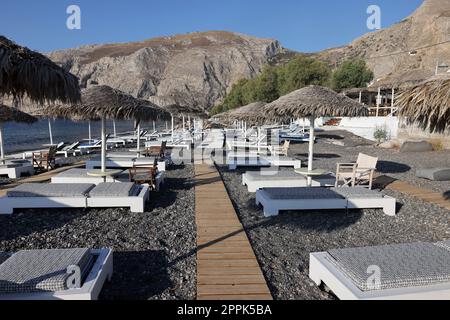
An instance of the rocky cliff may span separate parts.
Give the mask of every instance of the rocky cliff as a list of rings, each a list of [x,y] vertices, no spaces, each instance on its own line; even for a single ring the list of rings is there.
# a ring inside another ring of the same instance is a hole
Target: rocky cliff
[[[450,66],[450,0],[425,0],[421,6],[410,16],[389,28],[367,34],[344,47],[323,51],[317,55],[323,59],[336,63],[349,58],[363,58],[374,72],[376,81],[373,86],[398,85],[420,81],[434,75],[437,63]],[[442,68],[439,72],[446,72],[448,68]]]
[[[74,49],[52,52],[48,56],[59,64],[64,65],[80,78],[83,86],[95,84],[106,84],[137,96],[162,105],[174,102],[198,105],[207,109],[221,101],[234,83],[243,78],[251,78],[259,72],[265,64],[283,61],[292,57],[292,51],[286,50],[275,40],[261,39],[240,34],[222,31],[207,32],[156,38],[140,42],[86,46]],[[333,64],[338,64],[346,59],[363,58],[375,74],[376,81],[372,86],[394,86],[420,81],[434,75],[437,63],[450,65],[450,8],[450,0],[427,0],[410,16],[390,27],[376,32],[368,33],[344,47],[325,50],[314,55]],[[443,67],[441,72],[448,71]]]
[[[240,79],[253,77],[275,56],[285,51],[276,40],[260,39],[240,34],[221,31],[212,31],[201,33],[196,33],[151,39],[141,42],[86,46],[75,49],[64,50],[50,53],[49,57],[54,61],[67,67],[73,73],[80,78],[83,86],[88,86],[94,84],[106,84],[141,98],[149,99],[155,102],[174,101],[181,103],[196,104],[205,108],[209,108],[222,99],[231,88],[234,83]]]

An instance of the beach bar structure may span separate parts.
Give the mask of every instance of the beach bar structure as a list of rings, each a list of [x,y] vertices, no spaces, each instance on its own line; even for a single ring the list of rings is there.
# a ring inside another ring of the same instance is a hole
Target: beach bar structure
[[[376,87],[368,87],[366,88],[356,88],[344,90],[343,92],[346,96],[363,104],[366,105],[369,110],[369,116],[381,117],[382,116],[396,116],[398,109],[395,105],[395,100],[398,93],[398,88]]]

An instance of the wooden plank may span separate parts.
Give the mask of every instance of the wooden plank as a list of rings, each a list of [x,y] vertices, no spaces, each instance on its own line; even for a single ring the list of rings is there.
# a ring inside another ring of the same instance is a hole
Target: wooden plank
[[[263,292],[267,287],[265,283],[263,284],[246,284],[224,285],[201,285],[198,289],[198,294],[202,295],[215,294],[261,294],[265,292]]]
[[[246,300],[263,300],[272,299],[271,295],[245,231],[237,216],[228,194],[219,174],[215,168],[205,165],[195,165],[195,202],[198,250],[197,255],[197,298],[221,300],[233,299]]]
[[[199,300],[246,300],[263,301],[272,300],[271,296],[267,294],[257,294],[251,295],[247,294],[241,295],[235,295],[237,294],[231,295],[220,294],[218,295],[198,295],[197,298]]]
[[[450,209],[450,200],[448,199],[442,194],[429,189],[422,188],[415,186],[403,181],[398,180],[388,185],[386,188],[392,190],[400,192],[416,198],[426,202],[434,204],[446,209]]]

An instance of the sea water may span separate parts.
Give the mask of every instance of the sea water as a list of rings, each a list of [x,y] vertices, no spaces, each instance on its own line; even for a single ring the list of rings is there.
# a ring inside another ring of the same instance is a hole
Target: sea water
[[[42,148],[44,144],[50,144],[48,120],[43,119],[31,125],[25,124],[21,124],[12,122],[4,123],[2,125],[5,153],[7,154],[30,150],[34,150]],[[61,142],[71,143],[85,139],[88,139],[89,135],[88,122],[75,122],[68,120],[51,120],[53,137],[53,143],[57,144]],[[131,121],[116,121],[116,133],[126,132],[130,132],[134,130],[134,123]],[[100,137],[101,131],[101,121],[91,122],[91,134],[93,139]],[[113,121],[106,121],[106,132],[112,134],[113,132]],[[147,128],[150,132],[153,130],[153,123],[142,123],[141,129]],[[165,129],[165,124],[157,122],[156,125],[157,130]]]

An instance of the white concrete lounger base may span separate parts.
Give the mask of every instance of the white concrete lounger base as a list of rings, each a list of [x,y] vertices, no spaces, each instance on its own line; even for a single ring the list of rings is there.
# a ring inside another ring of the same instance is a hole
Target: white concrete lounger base
[[[140,213],[144,212],[145,203],[148,201],[150,193],[149,187],[143,184],[139,193],[137,196],[119,197],[84,197],[80,196],[74,197],[10,197],[6,196],[0,197],[0,214],[13,214],[14,209],[26,209],[49,208],[98,208],[129,207],[131,212]]]
[[[303,187],[307,187],[307,179],[299,174],[298,174],[298,179],[272,179],[272,176],[268,173],[264,180],[260,179],[256,180],[249,179],[248,173],[244,173],[242,176],[242,184],[248,186],[248,192],[253,193],[260,189],[267,188],[286,188]],[[331,187],[335,185],[335,177],[331,176],[328,176],[313,178],[312,183],[312,187]]]
[[[106,181],[104,177],[96,177],[88,175],[89,169],[72,168],[66,171],[62,172],[55,176],[51,177],[51,183],[70,184],[84,183],[88,183],[97,185],[104,182],[120,182],[119,178],[122,173],[115,177],[106,177]],[[125,182],[129,182],[127,179]]]
[[[367,291],[363,291],[356,286],[346,275],[329,261],[330,253],[324,252],[310,254],[309,276],[319,287],[322,283],[326,285],[329,290],[341,300],[450,300],[450,283],[446,283],[417,287],[408,287],[402,288]]]
[[[113,273],[113,253],[111,249],[91,249],[91,254],[96,255],[96,260],[86,278],[81,288],[64,290],[55,292],[42,292],[14,294],[8,294],[0,295],[0,300],[97,300],[99,295],[106,280],[110,281]]]
[[[153,158],[138,158],[138,161],[134,161],[134,159],[126,158],[122,158],[113,158],[107,159],[106,164],[106,168],[132,168],[134,164],[139,165],[144,165],[153,166]],[[93,169],[101,167],[101,159],[93,159],[86,161],[86,169]],[[164,161],[158,161],[158,171],[166,171],[166,167],[169,161],[169,160]]]
[[[263,205],[264,217],[277,216],[280,211],[293,211],[316,210],[347,209],[361,209],[382,208],[385,214],[391,216],[395,216],[396,212],[396,199],[388,196],[379,197],[379,198],[364,197],[348,199],[348,198],[325,199],[321,198],[299,199],[294,198],[290,199],[274,199],[269,197],[266,192],[267,189],[261,189],[256,191],[256,205]],[[304,189],[326,189],[324,188],[301,188]],[[287,190],[291,188],[280,188],[277,190]]]
[[[10,168],[4,167],[0,167],[0,175],[7,175],[11,179],[16,179],[20,177],[25,173],[26,174],[33,175],[34,173],[34,169],[32,165],[30,164],[29,166],[25,166],[11,167]]]
[[[128,171],[124,171],[115,177],[106,177],[106,181],[104,181],[104,177],[95,177],[87,175],[88,169],[81,169],[75,168],[59,174],[51,178],[51,183],[68,184],[73,184],[86,183],[93,184],[97,185],[101,183],[106,182],[112,183],[113,182],[119,183],[123,182],[126,183],[130,182],[129,177]],[[159,191],[161,185],[164,184],[165,178],[165,172],[158,172],[155,180],[156,184],[156,191]]]
[[[279,167],[292,167],[296,169],[301,168],[301,160],[298,160],[286,157],[279,157],[275,156],[271,157],[259,156],[260,157],[238,158],[227,158],[227,162],[229,170],[235,170],[239,167],[268,167],[272,166]]]

